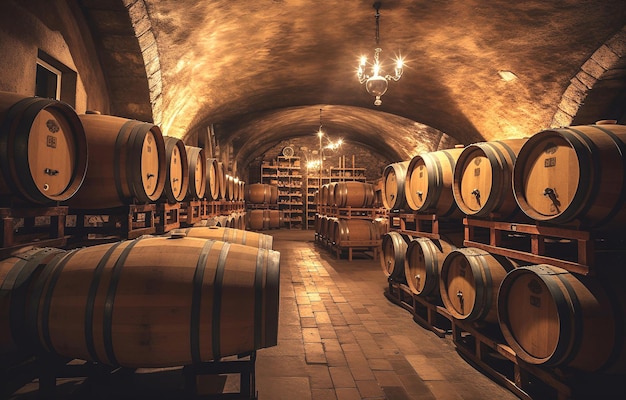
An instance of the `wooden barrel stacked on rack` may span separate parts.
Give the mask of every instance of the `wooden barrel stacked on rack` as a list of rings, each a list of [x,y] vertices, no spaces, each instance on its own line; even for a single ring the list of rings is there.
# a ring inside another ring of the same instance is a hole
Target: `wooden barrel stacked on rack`
[[[329,198],[332,198],[330,205],[334,205],[341,208],[347,207],[366,208],[373,206],[375,198],[374,187],[372,184],[363,182],[353,181],[348,181],[344,182],[337,182],[332,189],[332,195],[329,188]]]
[[[86,114],[78,116],[85,130],[88,147],[94,150],[90,152],[88,169],[81,187],[73,197],[66,202],[72,207],[87,209],[100,209],[121,206],[134,203],[152,203],[160,197],[164,189],[166,176],[165,149],[164,141],[160,128],[152,124],[108,115]]]
[[[206,158],[206,198],[211,201],[219,200],[220,189],[218,175],[218,163],[217,159],[213,158]]]
[[[37,348],[71,359],[77,358],[109,365],[134,368],[164,367],[197,364],[276,345],[277,341],[279,290],[279,253],[271,250],[220,241],[191,238],[144,237],[134,240],[94,246],[42,256],[34,254],[40,272],[25,290],[30,293],[26,299],[12,302],[11,307],[19,307],[8,320],[2,320],[0,326],[18,330],[31,348]],[[24,265],[23,258],[13,258],[14,267],[4,262],[0,268],[20,276],[17,270],[32,269],[33,263]]]
[[[187,150],[182,140],[172,137],[164,136],[165,150],[166,174],[165,185],[161,199],[166,201],[171,204],[178,203],[184,200],[188,192],[189,180],[189,163],[187,157]]]
[[[450,239],[432,239],[424,237],[418,237],[410,241],[407,246],[404,264],[404,272],[407,284],[413,294],[425,298],[430,298],[434,297],[437,304],[440,302],[440,276],[443,263],[449,253],[453,250],[457,248]]]
[[[404,162],[393,163],[384,168],[383,175],[382,202],[385,207],[389,210],[403,210],[407,208],[405,190],[405,184],[406,174],[410,161],[402,161]]]
[[[188,162],[189,182],[187,196],[187,200],[198,200],[204,198],[206,190],[206,166],[204,149],[193,146],[186,146],[187,156]]]
[[[382,236],[382,254],[380,260],[381,266],[385,275],[397,282],[406,282],[404,270],[405,256],[407,251],[408,243],[412,241],[412,237],[408,235],[396,232],[388,232]]]
[[[83,125],[73,108],[62,102],[50,99],[27,97],[11,93],[0,92],[0,193],[6,200],[10,197],[37,204],[47,204],[67,200],[74,196],[83,183],[88,165],[88,147],[86,135]]]

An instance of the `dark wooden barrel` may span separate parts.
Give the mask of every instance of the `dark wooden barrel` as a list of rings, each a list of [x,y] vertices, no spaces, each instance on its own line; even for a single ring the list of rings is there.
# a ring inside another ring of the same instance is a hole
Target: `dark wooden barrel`
[[[371,220],[357,219],[335,219],[333,225],[332,230],[333,234],[330,238],[333,242],[339,245],[344,245],[352,241],[351,245],[358,246],[372,246],[371,242],[380,240],[381,238],[377,227]]]
[[[235,229],[227,227],[209,226],[211,227],[191,227],[172,230],[169,234],[171,236],[182,235],[188,237],[216,240],[245,245],[266,249],[272,249],[273,243],[273,236],[254,232],[250,232],[242,229]]]
[[[547,264],[535,265],[513,269],[503,280],[498,297],[498,315],[502,332],[507,342],[520,359],[531,364],[560,367],[566,366],[586,371],[604,370],[615,366],[615,363],[620,361],[619,370],[612,372],[624,374],[624,321],[626,318],[623,308],[620,308],[620,302],[608,296],[607,288],[597,278],[578,276],[567,271]],[[622,298],[621,307],[624,305],[624,282],[623,276],[619,288],[613,292]]]
[[[54,100],[34,97],[26,97],[12,93],[0,92],[0,195],[6,199],[13,197],[32,203],[45,204],[68,200],[80,189],[87,171],[88,157],[87,138],[82,124],[74,109],[65,103]]]
[[[226,171],[223,162],[218,162],[218,165],[216,178],[218,182],[219,192],[218,200],[219,199],[227,200],[226,199],[226,192],[227,188]]]
[[[255,183],[247,185],[246,192],[246,202],[254,204],[262,204],[270,202],[271,190],[269,185],[261,183]]]
[[[166,177],[165,148],[163,137],[160,128],[153,124],[108,115],[86,114],[79,117],[84,127],[90,152],[88,169],[83,183],[77,193],[67,201],[68,205],[80,209],[96,209],[116,207],[128,204],[154,202],[160,197],[164,189]]]
[[[165,186],[161,198],[171,204],[174,204],[183,201],[187,194],[189,183],[189,165],[186,148],[183,141],[177,138],[164,136],[166,172]]]
[[[219,200],[219,190],[220,190],[218,178],[218,163],[217,159],[213,158],[207,158],[206,163],[206,186],[205,197],[209,200]]]
[[[248,210],[248,225],[250,229],[255,230],[266,230],[270,228],[270,219],[269,221],[270,216],[268,210],[258,209]]]
[[[406,283],[404,267],[406,251],[409,243],[413,238],[409,235],[393,231],[387,233],[382,236],[382,254],[380,258],[381,267],[386,277],[390,278],[397,282]]]
[[[25,329],[26,307],[31,291],[33,282],[47,263],[59,263],[64,257],[67,251],[51,248],[35,248],[7,258],[0,261],[0,367],[9,367],[33,355],[34,349]]]
[[[546,130],[536,134],[529,139],[520,150],[514,169],[513,186],[517,202],[524,213],[535,220],[559,224],[573,223],[586,229],[621,229],[626,222],[626,208],[624,204],[626,195],[626,125],[585,125]]]
[[[186,146],[186,149],[188,161],[189,182],[186,200],[197,200],[205,198],[206,188],[206,166],[204,149],[192,146]]]
[[[235,198],[236,193],[235,192],[235,179],[234,177],[230,175],[226,175],[226,187],[225,198],[226,200],[233,201]]]
[[[135,368],[146,367],[163,367],[195,364],[277,345],[279,290],[279,252],[226,242],[192,238],[143,237],[135,240],[94,246],[71,251],[61,265],[48,264],[33,285],[32,293],[27,309],[27,325],[44,349],[70,359],[76,358],[111,365]]]
[[[329,202],[329,190],[330,192],[329,184],[323,184],[320,188],[319,190],[318,205],[326,206]]]
[[[405,189],[406,202],[409,208],[420,213],[433,213],[439,217],[452,218],[461,218],[462,214],[455,201],[452,190],[453,176],[456,162],[463,149],[455,148],[425,153],[413,157],[407,167]]]
[[[407,169],[410,161],[405,161],[387,165],[383,171],[382,201],[385,208],[392,211],[403,210],[407,208],[405,192],[405,181]]]
[[[407,247],[404,265],[405,275],[407,284],[412,293],[425,298],[430,297],[440,298],[439,289],[440,272],[444,261],[447,255],[457,247],[448,240],[424,238],[416,238],[409,242]]]
[[[458,158],[454,173],[453,193],[455,201],[462,212],[475,217],[486,217],[495,216],[502,220],[506,220],[513,217],[519,210],[513,193],[512,180],[513,169],[520,149],[527,139],[510,139],[499,141],[475,143],[465,147]]]
[[[442,301],[448,311],[454,318],[471,322],[497,323],[497,296],[499,286],[509,270],[514,269],[514,264],[504,257],[493,255],[483,250],[475,248],[458,248],[450,252],[445,258],[441,270],[439,283]]]
[[[373,204],[375,199],[374,188],[372,184],[363,182],[353,181],[347,181],[345,182],[338,182],[334,187],[332,195],[334,205],[338,207],[351,207],[360,208],[371,207]]]
[[[271,229],[277,229],[281,227],[284,221],[283,214],[283,212],[279,210],[269,209],[271,210],[266,210],[268,215],[269,227]]]

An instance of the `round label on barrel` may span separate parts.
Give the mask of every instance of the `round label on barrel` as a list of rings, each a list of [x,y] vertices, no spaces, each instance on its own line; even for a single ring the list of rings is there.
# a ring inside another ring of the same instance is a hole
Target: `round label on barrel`
[[[533,357],[542,359],[551,356],[558,345],[560,324],[556,303],[545,283],[534,274],[526,273],[517,277],[508,290],[506,298],[506,309],[509,329],[519,346]]]
[[[464,205],[470,210],[475,212],[481,210],[487,200],[492,188],[492,172],[491,165],[488,158],[484,156],[481,152],[477,150],[470,155],[465,163],[461,166],[462,170],[461,177],[461,187],[460,194]]]
[[[410,184],[411,198],[415,206],[416,210],[421,210],[428,195],[429,181],[428,171],[423,158],[421,158],[416,162],[411,174],[409,184]]]
[[[141,164],[142,180],[145,193],[149,196],[153,196],[156,190],[159,176],[159,156],[155,138],[152,132],[148,131],[144,138],[141,155]]]
[[[557,136],[550,136],[545,140],[541,142],[529,153],[524,166],[524,194],[529,207],[540,215],[552,216],[560,214],[569,207],[576,192],[579,184],[580,166],[576,152],[564,138]]]
[[[33,122],[28,140],[28,163],[33,180],[40,192],[49,197],[58,195],[64,192],[70,183],[74,174],[76,158],[76,145],[71,128],[63,116],[55,110],[43,109],[38,113]]]

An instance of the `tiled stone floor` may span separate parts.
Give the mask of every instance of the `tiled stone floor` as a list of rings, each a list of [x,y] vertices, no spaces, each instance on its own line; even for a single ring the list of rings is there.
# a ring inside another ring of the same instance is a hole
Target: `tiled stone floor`
[[[271,231],[274,237],[274,249],[281,252],[281,290],[279,342],[276,347],[260,350],[257,359],[257,387],[260,400],[341,400],[374,399],[400,400],[427,399],[513,399],[518,398],[475,369],[459,356],[449,338],[443,339],[415,323],[408,312],[387,300],[383,294],[387,282],[378,262],[357,253],[353,261],[337,260],[334,255],[314,244],[314,234],[310,231],[281,231]]]
[[[257,351],[256,384],[259,400],[343,400],[372,399],[401,400],[516,399],[513,394],[492,381],[459,356],[449,338],[442,339],[415,323],[408,312],[384,298],[386,279],[377,260],[356,253],[353,261],[337,260],[332,254],[316,245],[313,231],[279,230],[270,232],[274,237],[274,249],[281,252],[281,290],[278,346]],[[149,399],[184,399],[184,383],[179,368],[155,370],[138,370],[131,375],[117,372],[101,383],[80,378],[57,379],[56,399]],[[3,387],[0,399],[24,400],[37,399],[37,382],[33,381],[7,397]],[[237,390],[238,379],[234,375],[207,384]],[[201,381],[199,387],[207,387],[206,381]]]

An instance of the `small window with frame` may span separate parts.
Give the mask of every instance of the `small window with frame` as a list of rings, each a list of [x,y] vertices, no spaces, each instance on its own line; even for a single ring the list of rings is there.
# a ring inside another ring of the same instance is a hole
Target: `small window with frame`
[[[39,49],[36,64],[35,96],[54,99],[62,101],[74,107],[76,98],[76,83],[77,75],[74,71],[43,51]]]

